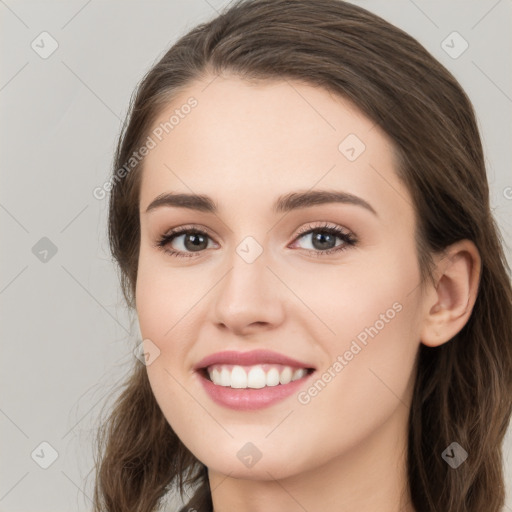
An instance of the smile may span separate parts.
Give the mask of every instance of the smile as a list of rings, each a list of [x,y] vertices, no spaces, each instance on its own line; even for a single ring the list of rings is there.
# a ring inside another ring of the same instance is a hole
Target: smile
[[[239,389],[251,388],[256,389],[284,385],[302,378],[307,374],[309,370],[305,368],[294,368],[290,366],[275,364],[263,364],[248,366],[218,364],[209,366],[206,370],[209,378],[215,385]]]
[[[200,370],[195,373],[198,377],[203,388],[209,398],[217,404],[227,408],[239,411],[250,411],[265,408],[284,400],[291,395],[299,393],[305,387],[315,370],[311,369],[300,369],[295,371],[295,379],[288,382],[257,388],[251,388],[245,385],[237,388],[220,384],[216,384],[210,379],[207,370]],[[266,374],[270,373],[270,377],[275,383],[275,372],[271,371]],[[261,384],[262,380],[260,371],[263,370],[258,370],[259,377],[257,378]],[[287,369],[283,370],[285,378],[289,374]],[[236,370],[235,375],[235,384],[237,379],[236,375],[240,370]],[[245,374],[247,370],[242,368]]]

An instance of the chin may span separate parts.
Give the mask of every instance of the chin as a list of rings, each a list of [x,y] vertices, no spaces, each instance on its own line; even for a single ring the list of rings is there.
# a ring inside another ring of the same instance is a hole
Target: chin
[[[251,468],[245,467],[241,464],[234,463],[230,461],[220,465],[218,460],[211,465],[206,464],[209,470],[217,472],[221,474],[227,475],[231,478],[247,480],[270,481],[277,479],[283,479],[292,476],[296,473],[284,467],[282,462],[265,463],[261,460],[252,467]]]
[[[207,454],[202,453],[194,454],[201,462],[207,466],[209,470],[230,476],[231,478],[268,481],[276,479],[286,478],[298,473],[302,469],[297,465],[296,454],[296,449],[292,449],[289,454],[269,449],[266,456],[264,448],[258,453],[255,448],[248,443],[244,443],[240,449],[237,442],[237,448],[217,448],[214,453],[210,452]],[[293,466],[290,466],[288,461],[293,461]]]

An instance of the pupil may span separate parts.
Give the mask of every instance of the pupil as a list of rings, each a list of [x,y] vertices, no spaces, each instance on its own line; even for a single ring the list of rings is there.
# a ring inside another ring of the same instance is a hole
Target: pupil
[[[200,245],[205,243],[205,237],[200,234],[195,233],[197,234],[191,234],[185,238],[185,247],[189,250],[194,250],[201,249]],[[191,245],[189,247],[189,241]]]
[[[313,236],[313,245],[318,249],[324,249],[322,250],[328,249],[333,247],[335,247],[330,244],[333,242],[334,237],[330,234],[324,234],[320,232],[317,232],[315,236]],[[318,242],[320,246],[318,248],[315,244],[315,242]],[[324,246],[327,240],[327,243],[328,247]]]

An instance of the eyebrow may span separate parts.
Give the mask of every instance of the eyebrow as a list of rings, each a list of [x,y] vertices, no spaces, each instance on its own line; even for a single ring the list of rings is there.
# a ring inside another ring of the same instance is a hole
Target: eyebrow
[[[303,192],[299,191],[290,193],[279,197],[273,205],[273,211],[276,213],[282,213],[323,204],[334,203],[339,203],[356,205],[364,208],[371,212],[376,216],[378,215],[374,208],[365,200],[355,195],[342,191],[316,190]],[[178,207],[190,209],[208,213],[218,213],[218,207],[211,197],[205,195],[178,193],[163,193],[155,198],[149,205],[146,210],[147,213],[160,207]]]

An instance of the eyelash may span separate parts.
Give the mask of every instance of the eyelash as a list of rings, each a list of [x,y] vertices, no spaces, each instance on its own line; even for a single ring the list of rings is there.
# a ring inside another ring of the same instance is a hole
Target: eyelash
[[[335,236],[341,239],[343,243],[330,249],[325,250],[303,249],[309,253],[319,257],[343,251],[350,247],[355,246],[358,241],[354,234],[350,232],[345,232],[335,225],[327,223],[321,226],[314,226],[310,225],[300,229],[293,242],[306,235],[315,232],[327,233]],[[165,247],[177,237],[184,234],[199,234],[211,238],[208,233],[193,226],[184,226],[170,231],[160,237],[156,242],[155,246],[171,256],[180,257],[194,257],[195,253],[186,253]],[[204,251],[197,251],[199,253]]]

